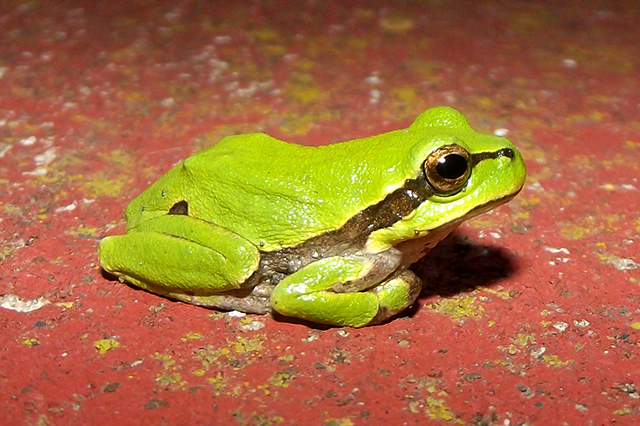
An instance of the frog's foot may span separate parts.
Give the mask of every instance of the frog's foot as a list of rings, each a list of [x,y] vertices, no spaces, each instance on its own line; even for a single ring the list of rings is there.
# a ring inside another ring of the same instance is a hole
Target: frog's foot
[[[308,265],[280,282],[274,289],[271,295],[271,303],[274,309],[283,315],[300,318],[314,322],[340,326],[360,327],[378,323],[404,310],[414,302],[421,290],[422,283],[412,272],[405,270],[389,275],[396,269],[400,259],[397,251],[392,250],[375,255],[360,257],[335,257],[323,259]]]
[[[409,270],[401,270],[389,279],[368,291],[377,297],[379,309],[376,315],[367,325],[378,324],[398,314],[411,306],[415,301],[421,292],[423,285],[422,280]]]

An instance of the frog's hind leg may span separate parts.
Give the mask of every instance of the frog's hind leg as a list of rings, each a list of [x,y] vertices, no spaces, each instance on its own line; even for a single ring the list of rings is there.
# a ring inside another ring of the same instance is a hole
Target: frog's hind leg
[[[374,255],[350,256],[326,258],[310,264],[281,281],[272,291],[271,302],[274,309],[283,315],[300,318],[315,322],[333,325],[359,327],[379,323],[411,306],[420,292],[422,285],[420,279],[411,272],[403,269],[394,273],[400,262],[401,254],[394,249]]]
[[[151,292],[190,303],[194,303],[214,307],[229,305],[231,303],[220,298],[223,294],[232,293],[253,285],[253,276],[259,266],[260,254],[256,247],[247,240],[232,232],[216,225],[194,218],[183,215],[165,215],[147,221],[125,235],[106,237],[101,241],[99,250],[100,262],[104,270],[124,281]],[[254,309],[264,311],[263,307]]]

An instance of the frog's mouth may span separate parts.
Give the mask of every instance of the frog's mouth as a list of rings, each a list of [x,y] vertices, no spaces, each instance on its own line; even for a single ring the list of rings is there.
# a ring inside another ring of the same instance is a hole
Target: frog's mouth
[[[496,207],[507,203],[517,196],[520,191],[522,187],[516,192],[502,197],[490,200],[484,204],[476,206],[471,209],[465,214],[458,219],[461,223],[462,222],[491,210]]]

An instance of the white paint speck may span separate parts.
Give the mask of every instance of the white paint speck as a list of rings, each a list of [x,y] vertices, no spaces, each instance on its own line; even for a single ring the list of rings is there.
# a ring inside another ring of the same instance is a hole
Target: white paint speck
[[[558,322],[554,324],[553,323],[553,328],[557,329],[558,331],[563,332],[568,328],[569,324],[565,322]]]
[[[23,146],[30,146],[34,145],[37,141],[37,138],[34,136],[30,136],[26,138],[19,141],[19,145],[20,144]]]
[[[72,202],[72,203],[66,206],[56,208],[54,211],[56,213],[64,212],[67,211],[71,211],[75,210],[77,206],[77,202],[75,201]]]
[[[160,101],[160,105],[163,107],[167,108],[173,106],[175,103],[174,99],[171,97],[170,97]]]
[[[52,147],[44,152],[44,153],[34,156],[34,160],[37,166],[46,166],[50,164],[57,156],[58,147]]]
[[[37,167],[37,168],[31,171],[24,172],[22,173],[23,175],[34,176],[43,176],[47,174],[47,169],[43,167]]]
[[[557,253],[570,254],[570,251],[566,248],[558,248],[548,247],[544,247],[544,250],[555,254]]]
[[[370,101],[369,99],[370,104],[377,104],[379,101],[381,97],[381,91],[376,89],[372,89],[371,91],[370,89]]]
[[[5,154],[12,148],[12,145],[0,145],[0,158],[4,158]]]
[[[634,270],[640,268],[640,264],[636,263],[636,262],[629,258],[617,258],[613,258],[607,259],[606,263],[611,264],[615,269],[623,271],[626,270]]]
[[[588,320],[584,319],[580,320],[574,320],[573,322],[576,327],[585,328],[589,326],[590,324],[590,322]]]
[[[25,313],[31,312],[37,310],[50,303],[49,301],[42,297],[37,299],[27,300],[23,300],[17,296],[13,294],[6,294],[0,297],[0,308],[11,310],[18,312]]]
[[[382,83],[382,81],[379,77],[378,73],[377,72],[373,72],[371,76],[365,78],[364,81],[369,84],[374,85],[378,85]]]
[[[231,42],[232,40],[230,36],[225,35],[223,36],[217,36],[213,38],[214,43],[219,44],[227,44]]]

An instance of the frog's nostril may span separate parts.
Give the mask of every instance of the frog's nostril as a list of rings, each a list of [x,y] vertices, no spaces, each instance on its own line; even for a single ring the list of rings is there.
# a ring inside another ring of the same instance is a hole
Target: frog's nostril
[[[509,158],[513,158],[516,156],[515,155],[514,151],[510,148],[503,148],[497,152],[497,157],[500,157],[505,156]]]

